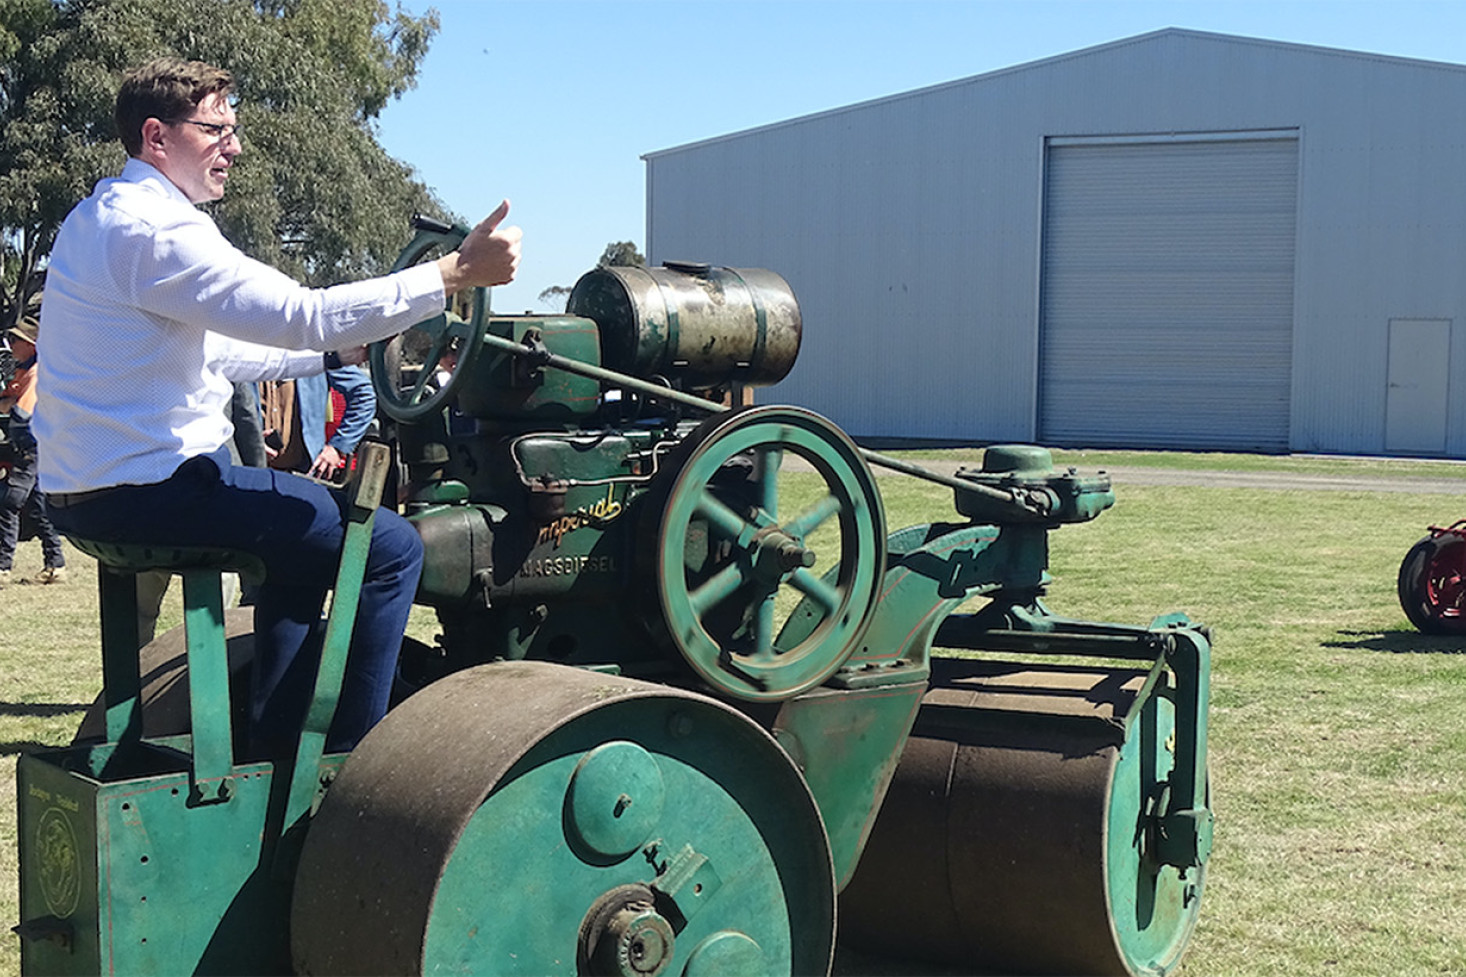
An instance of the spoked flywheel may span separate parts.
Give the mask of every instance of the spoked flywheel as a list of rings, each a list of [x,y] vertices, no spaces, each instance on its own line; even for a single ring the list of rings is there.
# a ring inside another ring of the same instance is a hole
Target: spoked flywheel
[[[658,608],[671,641],[694,671],[717,690],[744,700],[781,700],[822,682],[848,658],[868,626],[884,571],[885,533],[880,497],[864,457],[844,433],[817,414],[791,406],[756,407],[713,417],[687,438],[665,491],[655,543]]]
[[[1458,524],[1448,529],[1433,530],[1431,535],[1419,540],[1407,553],[1400,567],[1397,586],[1400,603],[1411,623],[1425,634],[1466,634],[1466,539]]]
[[[477,288],[449,297],[443,314],[416,324],[396,337],[370,345],[369,360],[377,397],[384,411],[395,420],[412,421],[444,409],[482,343],[488,302],[486,288]],[[403,250],[391,270],[401,270],[457,246],[467,234],[467,229],[420,224],[418,234]]]
[[[306,837],[292,903],[292,943],[297,972],[315,974],[675,975],[828,973],[834,950],[834,880],[828,841],[815,802],[794,765],[766,732],[728,706],[694,693],[545,662],[489,664],[447,676],[404,702],[363,740],[331,787]]]

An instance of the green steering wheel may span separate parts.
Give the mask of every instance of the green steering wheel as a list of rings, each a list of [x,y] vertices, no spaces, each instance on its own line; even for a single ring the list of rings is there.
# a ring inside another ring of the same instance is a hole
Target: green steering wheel
[[[488,305],[488,289],[481,287],[449,297],[443,314],[417,323],[396,337],[369,345],[371,375],[379,403],[392,419],[411,422],[442,410],[451,399],[465,370],[471,365],[482,344]],[[392,270],[397,271],[414,265],[435,250],[446,252],[456,248],[468,234],[467,228],[420,217],[414,220],[417,236],[400,252]]]

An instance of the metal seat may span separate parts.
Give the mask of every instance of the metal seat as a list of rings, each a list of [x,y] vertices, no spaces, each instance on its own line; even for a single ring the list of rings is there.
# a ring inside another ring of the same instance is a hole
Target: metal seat
[[[191,547],[105,542],[69,536],[74,547],[98,560],[106,730],[106,741],[124,746],[137,743],[143,737],[136,577],[139,572],[162,570],[182,576],[189,679],[194,793],[199,800],[222,799],[234,763],[229,698],[229,676],[221,574],[232,571],[257,580],[264,577],[264,564],[254,555],[221,547]]]
[[[193,570],[234,571],[250,576],[264,577],[263,563],[252,554],[220,547],[187,547],[105,542],[72,537],[68,539],[77,549],[93,557],[101,564],[110,570],[135,573],[151,570],[167,570],[177,573]]]

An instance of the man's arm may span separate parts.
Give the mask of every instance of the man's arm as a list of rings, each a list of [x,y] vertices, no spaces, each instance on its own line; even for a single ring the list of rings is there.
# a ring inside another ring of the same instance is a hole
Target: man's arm
[[[227,242],[204,214],[177,214],[172,222],[161,222],[147,238],[137,238],[127,250],[137,261],[131,273],[113,275],[135,292],[136,306],[153,314],[243,340],[290,350],[337,350],[383,340],[441,312],[446,294],[466,288],[508,283],[517,269],[521,231],[497,226],[507,212],[506,202],[470,233],[458,250],[434,263],[415,266],[387,276],[320,289],[307,288],[274,269],[243,254]]]
[[[235,383],[290,379],[320,374],[326,369],[322,353],[309,350],[287,350],[222,335],[215,333],[207,337],[209,362],[224,376]]]

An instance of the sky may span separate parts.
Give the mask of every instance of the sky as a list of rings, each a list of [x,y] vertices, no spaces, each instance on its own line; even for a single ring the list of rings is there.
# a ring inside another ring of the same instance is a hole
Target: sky
[[[611,242],[630,240],[645,252],[645,154],[956,80],[1170,27],[1444,62],[1466,63],[1466,0],[885,0],[399,0],[409,14],[437,9],[442,25],[422,65],[418,86],[382,112],[377,137],[388,153],[408,164],[453,212],[475,222],[507,197],[511,222],[524,230],[522,262],[516,282],[493,290],[492,307],[502,313],[547,310],[538,295],[551,285],[572,286]]]

